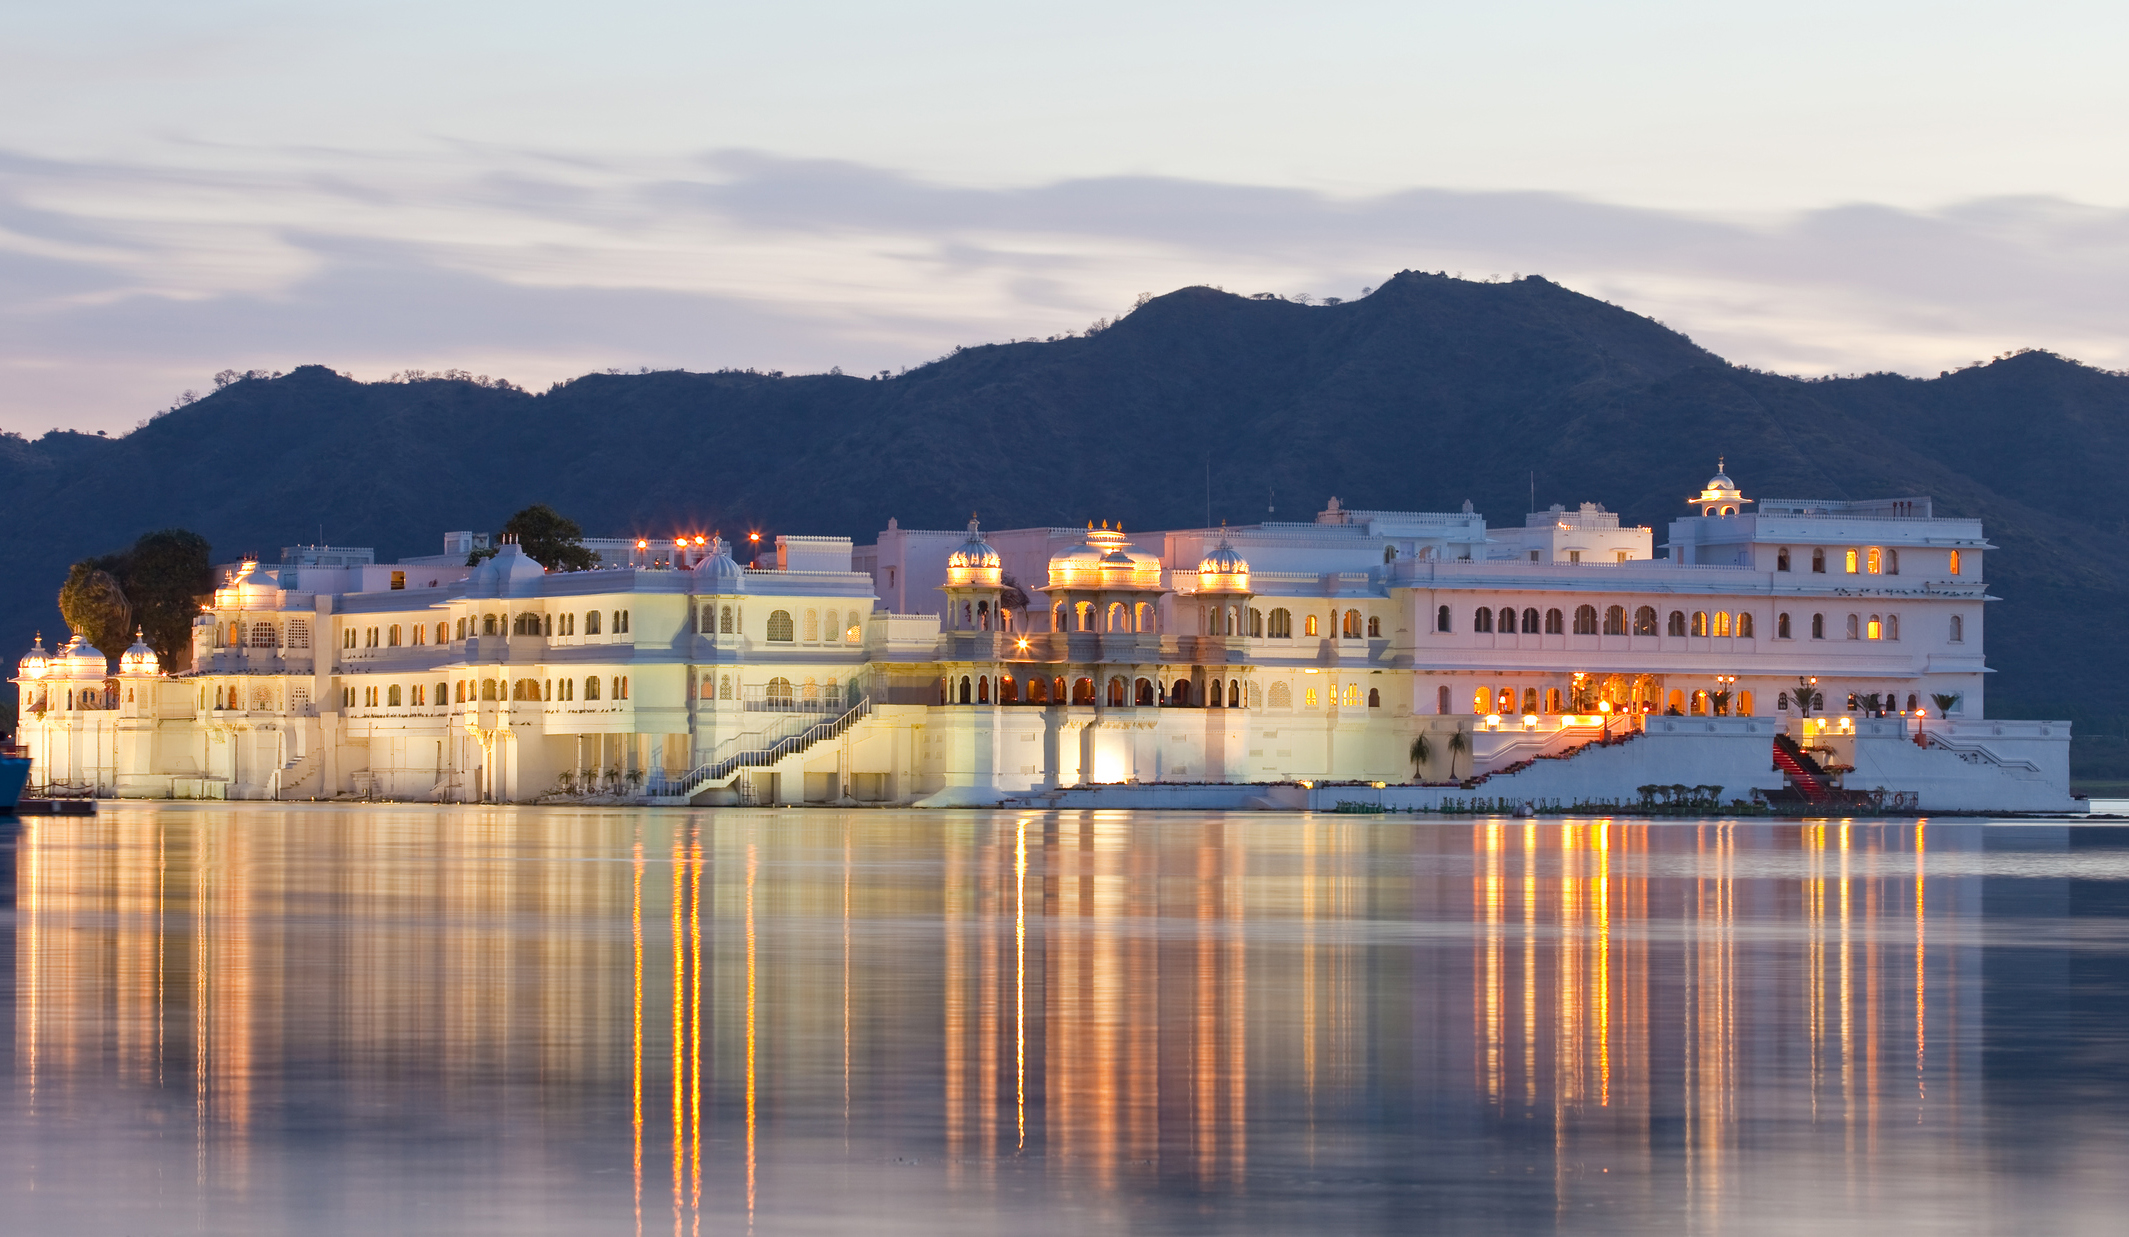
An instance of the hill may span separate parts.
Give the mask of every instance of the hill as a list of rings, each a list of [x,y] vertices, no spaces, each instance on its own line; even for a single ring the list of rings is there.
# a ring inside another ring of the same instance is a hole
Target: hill
[[[2129,582],[2115,566],[2129,443],[2129,379],[2036,351],[1923,381],[1889,374],[1810,382],[1735,367],[1654,321],[1537,278],[1487,284],[1406,271],[1363,300],[1320,307],[1191,287],[1150,301],[1103,331],[1082,337],[971,347],[891,378],[680,372],[588,375],[538,395],[456,379],[360,384],[317,366],[236,383],[119,439],[63,433],[0,440],[0,505],[14,534],[0,549],[0,567],[17,586],[0,599],[0,633],[12,649],[59,625],[52,597],[70,561],[123,547],[144,530],[178,525],[203,533],[221,557],[313,539],[377,547],[383,556],[435,552],[446,528],[493,528],[520,506],[544,500],[601,536],[709,529],[848,534],[866,543],[891,515],[907,526],[957,527],[975,509],[993,527],[1122,519],[1127,527],[1187,526],[1206,520],[1308,519],[1332,494],[1357,507],[1449,510],[1468,498],[1495,522],[1511,522],[1531,501],[1598,501],[1660,531],[1722,454],[1751,496],[1856,497],[1930,493],[1943,513],[1981,516],[2002,552],[1990,558],[1992,710],[2078,720],[2080,772],[2129,777],[2121,743],[2096,740],[2129,713],[2106,687],[2129,671],[2112,619],[2129,607]]]

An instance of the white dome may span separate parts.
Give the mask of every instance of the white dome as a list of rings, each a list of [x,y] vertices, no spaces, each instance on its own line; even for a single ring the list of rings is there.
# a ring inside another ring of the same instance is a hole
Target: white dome
[[[44,678],[49,668],[49,657],[41,642],[41,632],[39,632],[31,650],[18,662],[18,677],[32,680]]]
[[[720,536],[711,543],[708,555],[693,570],[697,592],[718,593],[743,591],[744,571],[731,555],[729,545]]]
[[[1249,565],[1224,536],[1218,546],[1199,562],[1198,569],[1200,574],[1232,575],[1247,574]]]
[[[948,568],[983,569],[1000,568],[1003,562],[995,549],[981,538],[977,521],[972,518],[968,526],[968,538],[948,557]]]
[[[108,660],[102,652],[88,643],[84,635],[76,633],[62,649],[54,660],[60,663],[59,671],[71,677],[105,677],[108,673]]]
[[[155,675],[160,673],[159,658],[145,642],[142,630],[137,628],[135,642],[121,655],[119,673],[129,675]]]

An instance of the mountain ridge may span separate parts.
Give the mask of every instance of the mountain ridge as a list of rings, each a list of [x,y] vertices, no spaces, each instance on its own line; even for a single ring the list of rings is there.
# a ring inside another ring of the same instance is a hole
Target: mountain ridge
[[[905,526],[958,527],[973,509],[993,528],[1119,519],[1136,528],[1311,518],[1331,495],[1358,508],[1453,509],[1467,498],[1499,525],[1530,503],[1597,501],[1659,534],[1722,455],[1751,497],[1855,498],[1929,493],[1943,513],[1979,516],[2000,552],[1991,556],[1991,711],[2061,716],[2117,729],[2125,709],[2085,687],[2129,673],[2106,616],[2129,607],[2129,586],[2111,566],[2126,482],[2112,462],[2129,450],[2129,378],[2035,351],[1928,379],[1886,374],[1806,381],[1733,365],[1656,321],[1535,277],[1495,284],[1403,271],[1366,298],[1332,306],[1243,297],[1200,286],[1153,298],[1102,331],[1062,339],[969,346],[893,377],[669,372],[585,375],[537,394],[457,379],[362,384],[321,366],[237,382],[117,439],[63,432],[0,439],[0,504],[17,536],[0,543],[0,565],[19,586],[0,601],[0,633],[25,648],[32,628],[58,629],[53,596],[69,562],[122,547],[148,529],[183,525],[208,536],[221,560],[315,538],[376,547],[382,557],[435,552],[446,528],[493,528],[526,504],[547,501],[597,535],[669,535],[677,529],[841,534],[866,542],[893,516]]]

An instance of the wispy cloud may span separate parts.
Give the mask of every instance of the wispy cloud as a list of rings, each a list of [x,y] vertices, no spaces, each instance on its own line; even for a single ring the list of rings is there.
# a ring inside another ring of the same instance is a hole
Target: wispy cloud
[[[1865,205],[1759,218],[1724,218],[1609,205],[1557,194],[1413,190],[1363,198],[1153,177],[1080,179],[1013,189],[943,185],[857,164],[724,151],[685,161],[600,162],[476,148],[402,159],[328,151],[192,151],[183,165],[88,163],[0,154],[0,424],[34,433],[53,425],[122,429],[221,368],[282,368],[312,360],[373,377],[406,367],[459,367],[536,384],[609,365],[863,370],[917,363],[958,343],[1052,334],[1122,310],[1137,293],[1205,282],[1235,290],[1351,296],[1400,268],[1443,270],[1475,278],[1535,272],[1659,318],[1733,360],[1788,372],[1936,371],[2021,345],[2050,347],[2111,368],[2129,363],[2129,213],[2041,198],[1978,201],[1928,213]]]

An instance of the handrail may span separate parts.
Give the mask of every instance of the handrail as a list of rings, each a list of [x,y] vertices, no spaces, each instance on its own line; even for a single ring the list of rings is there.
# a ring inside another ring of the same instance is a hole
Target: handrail
[[[2037,764],[2030,761],[2005,759],[1985,746],[1978,744],[1959,743],[1948,740],[1938,733],[1925,730],[1921,732],[1926,736],[1929,746],[1941,747],[1968,763],[1988,763],[2007,770],[2016,770],[2039,774],[2041,770]]]
[[[870,713],[872,701],[864,697],[836,719],[815,724],[795,734],[785,736],[767,747],[741,752],[694,770],[675,782],[658,776],[646,783],[645,793],[658,797],[687,797],[706,783],[725,779],[742,769],[772,766],[787,756],[806,749],[819,742],[838,737]]]

